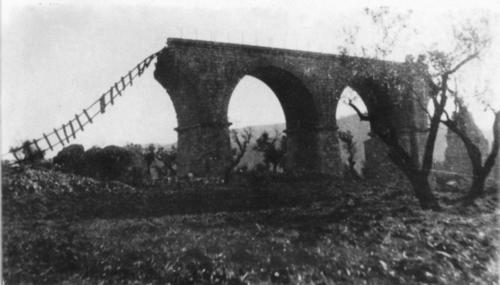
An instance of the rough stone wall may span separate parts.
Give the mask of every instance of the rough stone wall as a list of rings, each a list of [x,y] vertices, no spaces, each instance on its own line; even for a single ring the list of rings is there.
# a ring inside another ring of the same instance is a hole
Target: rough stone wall
[[[364,170],[364,175],[368,178],[377,178],[380,182],[391,181],[400,181],[404,176],[401,170],[389,159],[388,154],[388,148],[383,141],[375,137],[372,137],[364,142],[365,152],[365,158],[366,160]]]
[[[288,171],[310,171],[333,175],[341,175],[342,167],[335,115],[339,96],[348,85],[361,96],[369,112],[378,116],[378,127],[390,127],[399,131],[403,138],[412,132],[412,110],[408,110],[405,96],[410,88],[421,92],[423,88],[412,72],[415,68],[412,64],[388,62],[359,58],[289,50],[189,40],[169,39],[167,48],[159,54],[154,77],[164,86],[172,100],[177,114],[179,143],[179,174],[184,175],[191,172],[197,175],[222,175],[229,164],[230,152],[227,111],[232,93],[241,78],[247,75],[254,76],[268,85],[278,97],[285,114],[287,131],[289,135],[286,166]],[[401,81],[388,89],[381,83],[391,81]],[[411,148],[410,140],[404,139],[407,149]]]
[[[445,151],[445,157],[444,166],[446,170],[460,174],[468,175],[472,175],[472,166],[465,147],[463,143],[459,137],[451,131],[448,129],[446,135],[447,147]],[[482,132],[475,123],[471,115],[466,109],[462,109],[458,115],[466,130],[468,135],[477,146],[483,155],[483,162],[489,150],[488,142]]]
[[[229,132],[227,126],[221,126],[213,125],[211,126],[197,126],[185,129],[178,129],[178,136],[179,140],[178,147],[178,156],[177,171],[183,174],[191,173],[196,176],[208,176],[212,177],[219,176],[225,171],[226,163],[230,158],[225,150],[230,147],[229,141],[225,139]]]

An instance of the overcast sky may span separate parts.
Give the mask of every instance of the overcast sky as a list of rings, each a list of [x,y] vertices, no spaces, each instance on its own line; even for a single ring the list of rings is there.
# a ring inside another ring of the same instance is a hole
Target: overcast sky
[[[408,38],[395,52],[391,59],[403,61],[406,54],[415,53],[433,42],[446,46],[446,37],[450,35],[450,27],[453,22],[485,9],[497,16],[500,9],[493,1],[483,1],[480,5],[471,1],[445,1],[436,7],[437,1],[420,1],[418,5],[406,6],[397,1],[157,1],[96,1],[39,1],[11,1],[2,1],[1,68],[1,101],[2,153],[26,139],[37,138],[66,122],[98,97],[140,60],[165,46],[167,37],[179,37],[335,53],[341,42],[342,29],[357,25],[366,25],[362,10],[367,5],[389,4],[395,10],[413,9],[412,21],[421,29],[418,37]],[[87,147],[95,145],[135,143],[170,143],[176,141],[176,116],[171,102],[165,90],[153,79],[153,64],[145,75],[135,82],[106,114],[97,118],[75,141]],[[248,77],[241,81],[235,90],[230,105],[229,118],[235,127],[280,122],[284,122],[284,117],[277,100],[268,87],[258,80]],[[486,70],[474,74],[498,74],[498,56],[494,55]],[[490,117],[478,114],[478,123],[483,127],[491,125]],[[362,30],[360,44],[370,39],[369,30]],[[498,81],[492,85],[498,91]],[[495,39],[496,50],[500,50]]]

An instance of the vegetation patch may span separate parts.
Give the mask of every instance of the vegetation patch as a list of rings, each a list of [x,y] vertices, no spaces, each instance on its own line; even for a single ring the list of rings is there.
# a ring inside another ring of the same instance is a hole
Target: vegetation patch
[[[394,184],[387,188],[374,181],[359,182],[323,180],[307,181],[288,184],[272,178],[260,188],[239,185],[210,185],[179,189],[137,189],[117,182],[105,183],[73,175],[41,170],[28,170],[3,176],[4,202],[3,276],[9,285],[24,282],[36,284],[94,284],[102,282],[106,284],[254,284],[258,283],[295,284],[495,284],[498,280],[498,218],[496,189],[490,189],[487,194],[468,207],[445,204],[445,210],[438,212],[420,210],[406,184]],[[161,203],[153,203],[161,191],[165,201],[172,199],[175,203],[165,204],[161,213]],[[448,202],[461,193],[442,192],[439,197],[449,196]],[[176,202],[182,204],[174,210],[170,209]]]

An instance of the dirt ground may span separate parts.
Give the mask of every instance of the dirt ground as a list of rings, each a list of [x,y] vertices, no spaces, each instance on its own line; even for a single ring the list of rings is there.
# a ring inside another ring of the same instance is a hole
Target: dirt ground
[[[436,191],[444,210],[438,212],[421,210],[405,183],[394,181],[383,185],[376,180],[344,181],[311,179],[302,181],[271,179],[257,183],[236,183],[232,185],[194,185],[160,186],[138,189],[116,182],[105,183],[77,176],[42,170],[8,171],[2,176],[3,242],[3,277],[7,284],[272,284],[497,284],[499,267],[498,191],[493,187],[472,206],[464,207],[455,202],[461,190],[443,188]]]

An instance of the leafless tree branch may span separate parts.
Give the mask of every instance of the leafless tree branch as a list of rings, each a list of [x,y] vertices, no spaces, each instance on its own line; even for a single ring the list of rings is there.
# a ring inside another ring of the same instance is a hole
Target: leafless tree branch
[[[479,51],[475,52],[476,53],[471,54],[465,58],[452,68],[444,73],[443,75],[449,76],[450,75],[451,75],[457,71],[464,65],[470,61],[478,57],[480,53]]]
[[[348,105],[352,108],[354,109],[358,116],[361,121],[370,121],[370,119],[368,115],[361,112],[357,106],[351,101],[353,100],[349,100],[349,101]]]

